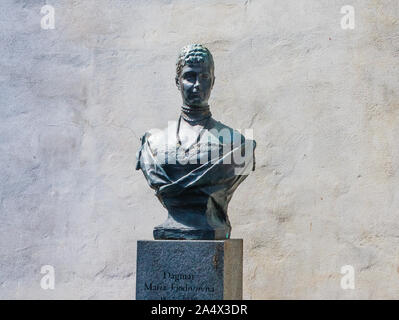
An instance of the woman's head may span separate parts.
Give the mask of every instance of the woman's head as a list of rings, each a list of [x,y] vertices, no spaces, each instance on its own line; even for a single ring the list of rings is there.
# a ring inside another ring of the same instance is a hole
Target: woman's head
[[[176,76],[175,78],[176,84],[182,95],[183,104],[191,106],[203,106],[207,105],[215,80],[214,71],[214,63],[213,58],[209,50],[205,47],[199,44],[192,44],[187,46],[186,46],[181,50],[176,63]]]

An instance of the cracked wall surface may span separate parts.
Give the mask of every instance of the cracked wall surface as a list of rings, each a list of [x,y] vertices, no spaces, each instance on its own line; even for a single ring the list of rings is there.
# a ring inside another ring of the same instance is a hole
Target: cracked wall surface
[[[203,43],[214,55],[216,80],[210,103],[214,117],[237,129],[253,128],[257,145],[256,154],[257,168],[238,189],[230,203],[229,216],[233,227],[232,238],[244,238],[244,299],[300,299],[399,298],[399,152],[398,148],[399,128],[399,5],[397,1],[350,1],[355,8],[356,24],[355,30],[342,30],[340,7],[348,3],[336,0],[260,1],[219,0],[77,1],[2,0],[0,4],[0,173],[0,299],[133,299],[135,290],[136,239],[152,239],[152,228],[165,220],[166,213],[140,172],[133,170],[140,136],[148,129],[165,127],[168,120],[177,120],[181,100],[174,83],[176,57],[181,47],[189,43]],[[47,3],[55,7],[55,30],[42,30],[40,8]],[[55,266],[55,290],[43,290],[40,286],[42,265]],[[341,289],[341,266],[352,265],[355,271],[355,290]]]

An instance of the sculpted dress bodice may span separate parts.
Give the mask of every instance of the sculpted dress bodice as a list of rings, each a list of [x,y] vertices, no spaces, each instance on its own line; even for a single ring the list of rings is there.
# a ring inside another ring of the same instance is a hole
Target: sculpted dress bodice
[[[150,187],[154,189],[159,200],[168,211],[168,219],[162,224],[154,228],[154,239],[229,239],[231,232],[231,227],[227,214],[228,205],[235,190],[255,166],[254,151],[256,144],[254,140],[248,140],[238,132],[211,117],[205,122],[198,135],[198,141],[194,141],[189,147],[181,145],[178,134],[179,121],[169,122],[168,128],[161,130],[152,130],[144,134],[141,140],[141,145],[137,153],[137,159],[136,170],[141,169]]]

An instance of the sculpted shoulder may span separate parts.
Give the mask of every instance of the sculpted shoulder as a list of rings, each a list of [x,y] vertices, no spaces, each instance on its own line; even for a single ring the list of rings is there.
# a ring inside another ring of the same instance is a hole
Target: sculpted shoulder
[[[232,144],[237,145],[241,144],[245,142],[245,138],[239,131],[232,128],[226,125],[221,122],[214,119],[212,119],[212,122],[210,128],[210,132],[214,138],[218,138],[219,142],[224,144],[228,144],[228,143]]]
[[[172,141],[175,137],[175,133],[177,128],[177,121],[169,121],[168,123],[168,127],[161,129],[155,128],[151,129],[146,132],[146,138],[149,144],[153,150],[163,148],[168,143],[168,139],[172,139]]]
[[[215,142],[214,143],[239,145],[244,143],[247,139],[239,131],[232,128],[213,118],[209,124],[205,134],[202,135],[201,141],[205,142],[209,140]],[[166,145],[173,143],[175,143],[177,125],[177,121],[168,121],[168,127],[161,129],[155,128],[147,131],[145,136],[152,150],[156,151],[165,148]]]

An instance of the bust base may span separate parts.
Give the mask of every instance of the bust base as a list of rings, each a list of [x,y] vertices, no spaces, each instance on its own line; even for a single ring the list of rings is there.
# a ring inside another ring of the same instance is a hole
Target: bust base
[[[153,235],[155,240],[225,240],[229,239],[230,235],[230,229],[187,229],[167,228],[160,226],[154,228]]]
[[[243,239],[231,239],[229,240],[207,241],[180,241],[138,240],[137,248],[136,299],[141,300],[242,300],[243,248]]]

